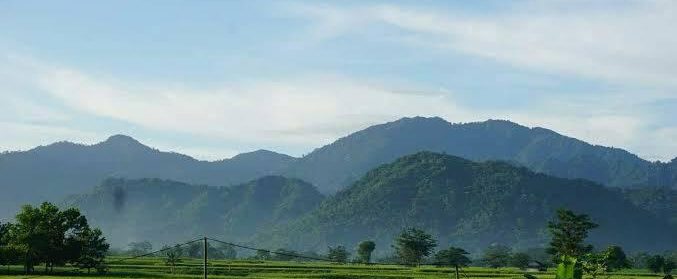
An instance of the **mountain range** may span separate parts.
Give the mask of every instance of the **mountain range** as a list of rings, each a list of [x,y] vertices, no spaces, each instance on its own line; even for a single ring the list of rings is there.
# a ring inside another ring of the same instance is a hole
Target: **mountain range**
[[[379,255],[387,255],[392,239],[402,228],[410,226],[422,228],[434,234],[442,246],[457,245],[476,253],[491,244],[500,243],[518,249],[542,247],[550,240],[545,229],[555,210],[562,207],[588,214],[601,226],[592,232],[589,240],[598,247],[614,244],[620,245],[629,251],[660,251],[677,245],[677,224],[670,224],[670,219],[660,215],[661,210],[675,211],[676,201],[657,201],[654,197],[668,197],[631,190],[632,200],[621,191],[585,180],[557,178],[503,162],[491,161],[476,163],[459,157],[429,152],[406,156],[372,170],[346,189],[326,198],[311,185],[300,180],[274,176],[267,176],[239,185],[228,187],[199,186],[159,179],[109,179],[89,193],[70,197],[67,204],[78,207],[96,226],[101,227],[114,245],[120,248],[132,241],[150,240],[156,244],[169,244],[203,235],[207,235],[269,249],[280,248],[322,252],[329,246],[344,245],[352,248],[360,241],[369,239],[376,240]]]
[[[4,192],[0,197],[0,218],[11,216],[21,204],[39,202],[45,200],[60,200],[69,195],[81,193],[109,177],[169,179],[194,184],[219,185],[235,185],[266,175],[281,175],[298,178],[313,183],[323,194],[331,194],[350,185],[368,171],[382,164],[391,162],[399,157],[423,151],[439,152],[462,157],[475,161],[501,160],[539,172],[565,178],[582,178],[613,187],[633,188],[651,186],[677,188],[677,159],[667,163],[646,161],[622,149],[592,145],[543,128],[529,128],[508,121],[492,120],[481,122],[452,124],[440,118],[414,117],[374,126],[349,135],[299,158],[264,150],[241,154],[229,159],[211,162],[197,160],[182,154],[159,151],[144,145],[129,136],[117,135],[97,144],[89,145],[61,142],[21,152],[7,152],[0,154],[0,186]]]

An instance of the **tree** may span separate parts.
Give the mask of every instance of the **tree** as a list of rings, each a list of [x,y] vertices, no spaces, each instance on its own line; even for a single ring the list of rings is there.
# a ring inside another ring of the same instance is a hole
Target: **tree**
[[[107,252],[110,246],[106,241],[101,230],[86,228],[75,236],[71,241],[70,247],[74,247],[76,252],[71,259],[71,263],[79,268],[86,268],[89,274],[92,268],[96,268],[99,269],[102,265],[104,261],[106,252]]]
[[[519,253],[515,253],[510,257],[509,264],[511,266],[516,267],[522,269],[526,269],[528,266],[531,259],[531,258],[527,253],[517,252]]]
[[[146,254],[152,251],[152,244],[148,241],[143,241],[139,242],[132,242],[128,244],[129,250],[131,254],[136,256]]]
[[[398,256],[403,264],[419,266],[425,256],[429,256],[437,245],[437,241],[429,234],[422,230],[415,228],[408,228],[403,230],[395,240],[395,244],[393,246]]]
[[[502,245],[491,245],[485,250],[483,254],[482,261],[488,266],[494,268],[503,267],[507,266],[510,260],[511,256],[511,250],[509,247]]]
[[[592,251],[592,246],[584,243],[584,241],[587,237],[589,230],[599,226],[592,222],[588,216],[584,214],[578,215],[569,210],[563,209],[558,209],[556,213],[558,221],[549,221],[548,228],[552,236],[548,251],[557,258],[562,256],[577,257],[581,256]]]
[[[658,255],[655,255],[648,258],[646,264],[647,264],[647,268],[654,273],[660,273],[663,269],[663,265],[664,267],[665,260],[662,256]]]
[[[471,263],[471,260],[466,256],[470,253],[461,248],[453,247],[449,247],[448,249],[442,250],[435,254],[435,264],[439,266],[451,266],[455,268],[456,278],[460,278],[459,275],[459,268],[464,267]]]
[[[41,263],[45,263],[45,271],[51,271],[55,265],[62,265],[68,262],[80,264],[87,262],[99,262],[103,260],[104,254],[108,250],[108,245],[105,241],[100,230],[90,228],[85,217],[76,209],[61,210],[53,204],[46,202],[37,207],[27,205],[23,206],[21,210],[16,216],[16,224],[12,225],[6,233],[5,240],[15,253],[17,259],[19,253],[24,265],[24,271],[28,273],[32,272],[35,266]]]
[[[608,265],[608,253],[602,252],[604,253],[589,253],[581,257],[581,268],[583,272],[591,276],[592,279],[596,279],[599,276],[605,274],[609,270]]]
[[[548,229],[552,237],[548,251],[553,257],[554,262],[558,263],[556,275],[556,279],[570,279],[574,278],[578,279],[582,278],[582,268],[578,258],[592,251],[592,246],[584,243],[590,229],[596,228],[598,225],[592,222],[588,216],[584,214],[579,215],[569,210],[563,209],[558,209],[556,213],[557,219],[548,223]]]
[[[371,260],[371,255],[372,253],[375,249],[375,242],[371,241],[362,241],[358,246],[357,250],[358,260],[358,261],[362,263],[369,264]]]
[[[346,263],[350,253],[347,250],[344,246],[340,245],[339,246],[333,247],[328,247],[328,254],[327,256],[329,260],[343,264],[344,263]]]
[[[663,271],[666,275],[670,275],[677,265],[677,264],[673,259],[669,258],[665,258],[663,265]]]
[[[170,270],[172,274],[173,274],[175,270],[175,266],[182,260],[180,258],[182,255],[183,250],[181,249],[180,245],[177,245],[172,248],[171,248],[167,246],[163,247],[163,250],[165,250],[165,265],[170,266]]]
[[[619,246],[612,245],[612,246],[607,247],[607,249],[603,252],[606,256],[607,264],[609,271],[622,269],[626,268],[630,268],[630,263],[623,249]]]

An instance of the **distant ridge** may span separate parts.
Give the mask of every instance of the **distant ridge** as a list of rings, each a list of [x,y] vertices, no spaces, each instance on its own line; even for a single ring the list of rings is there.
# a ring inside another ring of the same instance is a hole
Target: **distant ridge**
[[[297,176],[318,186],[322,192],[331,193],[349,185],[369,170],[381,164],[388,163],[402,156],[422,151],[430,151],[450,154],[476,161],[493,160],[501,160],[559,177],[588,179],[605,185],[619,187],[641,187],[646,186],[677,187],[677,163],[652,163],[622,149],[592,145],[573,138],[564,136],[544,128],[530,128],[505,120],[491,120],[480,122],[453,124],[439,118],[414,117],[372,126],[339,139],[333,143],[315,150],[294,164],[288,171],[290,175]]]
[[[293,220],[315,208],[324,197],[311,185],[298,179],[290,179],[278,176],[265,176],[252,181],[231,187],[217,187],[188,184],[169,180],[153,179],[107,179],[99,186],[84,194],[72,196],[64,203],[79,208],[87,216],[89,221],[103,230],[111,244],[117,247],[125,247],[129,242],[149,240],[157,245],[171,243],[179,239],[192,238],[206,234],[214,237],[225,236],[232,240],[246,240],[256,233]]]

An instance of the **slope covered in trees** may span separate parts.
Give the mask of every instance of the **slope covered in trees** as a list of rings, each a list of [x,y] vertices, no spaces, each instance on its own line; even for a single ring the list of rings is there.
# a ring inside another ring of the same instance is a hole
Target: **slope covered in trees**
[[[289,179],[277,176],[267,176],[244,184],[230,187],[220,187],[200,186],[165,180],[153,179],[128,180],[124,179],[109,179],[105,181],[91,193],[71,197],[67,203],[77,207],[88,216],[90,222],[101,228],[115,247],[122,247],[133,241],[152,240],[155,244],[172,243],[176,241],[191,239],[197,236],[208,235],[215,237],[226,236],[230,240],[245,240],[255,233],[292,220],[316,207],[324,197],[313,186],[296,179]]]
[[[458,157],[428,152],[422,152],[402,158],[371,171],[351,186],[325,201],[317,210],[295,222],[259,236],[258,240],[270,246],[293,247],[299,249],[319,249],[340,244],[352,247],[364,239],[377,239],[377,247],[387,247],[392,239],[403,227],[414,226],[433,233],[440,241],[441,246],[453,245],[466,248],[472,252],[494,243],[505,244],[516,248],[541,247],[547,243],[549,237],[545,230],[547,221],[551,219],[557,208],[564,207],[589,214],[600,227],[592,232],[590,241],[597,246],[602,247],[611,244],[621,245],[629,250],[659,250],[677,245],[677,229],[626,200],[619,192],[585,180],[569,180],[536,173],[523,168],[500,162],[475,163]]]

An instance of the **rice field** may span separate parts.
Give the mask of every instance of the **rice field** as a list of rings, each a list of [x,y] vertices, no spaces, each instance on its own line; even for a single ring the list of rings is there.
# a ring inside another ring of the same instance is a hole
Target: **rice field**
[[[230,261],[224,260],[209,260],[208,278],[259,278],[263,279],[282,278],[320,278],[337,279],[350,278],[373,279],[456,278],[452,269],[429,266],[416,267],[412,268],[408,267],[389,265],[329,264],[325,263],[301,262],[250,261],[238,260]],[[43,268],[36,266],[36,273],[29,276],[21,275],[21,266],[0,267],[0,278],[41,278],[45,279],[56,278],[77,278],[81,279],[94,278],[202,278],[203,274],[202,262],[197,259],[184,259],[173,269],[165,264],[162,258],[142,258],[109,265],[107,274],[88,273],[84,271],[77,271],[68,267],[62,267],[54,270],[53,274],[42,274]],[[503,268],[495,269],[480,267],[469,267],[462,270],[461,278],[524,278],[525,271],[514,268]],[[662,278],[662,275],[651,273],[645,270],[625,270],[597,278],[616,278],[620,279],[641,278],[647,279],[654,278]],[[553,269],[545,272],[528,273],[540,278],[554,279]],[[109,262],[115,262],[117,258],[110,258]]]

